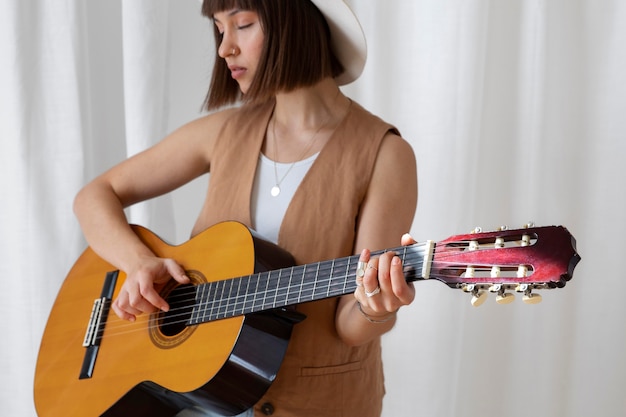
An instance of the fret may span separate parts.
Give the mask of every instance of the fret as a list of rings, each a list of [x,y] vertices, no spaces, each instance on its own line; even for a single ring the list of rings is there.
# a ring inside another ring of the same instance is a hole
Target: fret
[[[301,277],[302,275],[302,280],[299,287],[298,296],[296,302],[299,303],[301,302],[302,298],[302,291],[306,281],[305,278],[306,269],[306,265],[305,265],[301,267],[302,271]]]
[[[211,306],[209,314],[210,320],[214,320],[218,319],[219,312],[219,308],[221,304],[222,300],[223,286],[223,281],[215,282],[211,289],[212,290],[211,299]]]
[[[302,267],[297,267],[291,267],[290,274],[290,279],[289,286],[285,302],[286,305],[290,305],[297,304],[300,297],[301,286],[303,281],[300,272],[298,272],[302,270]]]
[[[198,286],[194,288],[194,294],[195,292],[193,307],[189,323],[194,324],[198,323],[199,314],[201,307],[201,302],[202,300],[200,294],[203,288],[202,286]]]
[[[294,268],[290,268],[289,279],[288,285],[287,286],[287,290],[285,296],[285,305],[289,305],[289,291],[292,285],[293,272]]]
[[[305,285],[303,285],[303,292],[302,299],[306,301],[310,301],[314,300],[313,295],[314,295],[315,283],[315,279],[310,279],[311,272],[307,271],[304,275],[303,274],[304,278]],[[306,266],[305,264],[305,268],[306,270]]]
[[[253,277],[249,275],[245,278],[246,282],[246,286],[245,284],[246,289],[244,292],[243,302],[243,306],[241,308],[241,312],[244,313],[248,313],[252,311],[252,307],[251,302],[248,296],[250,293],[250,282],[252,278]]]
[[[288,297],[290,288],[292,284],[293,268],[287,268],[279,270],[279,285],[277,285],[276,294],[275,292],[274,308],[289,305]],[[286,284],[285,283],[286,275],[289,275],[289,278]]]
[[[229,307],[231,303],[232,297],[232,293],[233,281],[232,279],[225,281],[225,297],[224,295],[225,304],[222,308],[221,313],[223,313],[222,318],[226,318],[228,315],[229,311]]]
[[[320,263],[317,263],[317,267],[315,272],[313,275],[313,279],[311,280],[313,285],[312,286],[312,296],[311,300],[315,300],[315,294],[317,287],[319,275],[319,267]]]
[[[335,260],[333,260],[331,264],[329,275],[329,285],[327,286],[326,297],[329,297],[331,288],[332,287],[334,267],[335,263]]]
[[[233,316],[238,314],[238,313],[242,315],[243,311],[239,312],[239,305],[241,290],[241,285],[243,278],[244,277],[238,277],[240,278],[236,278],[237,284],[237,288],[233,303],[232,312]]]
[[[219,317],[221,307],[223,300],[224,289],[225,281],[220,281],[216,282],[216,296],[217,297],[213,298],[217,303],[214,302],[213,308],[211,313],[212,319],[218,319]]]
[[[277,301],[279,289],[280,289],[280,283],[282,272],[282,270],[278,270],[278,276],[276,288],[274,295],[274,299],[272,308],[276,308]]]
[[[350,277],[350,259],[352,258],[347,258],[346,261],[346,265],[344,275],[347,278],[343,280],[343,286],[341,291],[343,295],[347,293],[346,289],[348,284],[348,277]]]
[[[215,315],[215,311],[216,305],[220,301],[217,293],[219,286],[220,281],[212,282],[209,284],[207,297],[208,297],[207,303],[206,320],[214,320],[216,319]]]
[[[265,287],[263,291],[262,289],[262,298],[261,309],[264,310],[269,308],[268,302],[267,299],[268,294],[270,291],[271,275],[271,270],[267,275],[267,278],[263,281],[265,281]],[[267,274],[262,274],[262,275],[266,275]]]
[[[246,276],[201,284],[195,289],[195,302],[189,323],[194,324],[275,308],[348,294],[356,290],[356,267],[360,256],[355,255],[347,257],[253,274]],[[403,262],[405,277],[414,276],[424,263],[430,261],[424,259],[424,251],[418,247],[409,246],[386,250],[396,252]],[[378,256],[387,251],[372,252],[372,256]]]
[[[327,297],[338,295],[344,295],[343,289],[345,288],[346,282],[349,278],[349,275],[344,273],[341,266],[345,259],[337,259],[332,262],[332,266],[329,275],[329,280],[328,290],[326,296]]]
[[[210,284],[202,284],[201,287],[201,291],[199,296],[201,304],[201,319],[203,322],[206,318],[206,313],[209,301],[211,300],[208,296],[208,289],[209,291],[208,285]],[[200,313],[198,319],[199,321],[200,319]]]
[[[255,288],[253,295],[254,295],[252,302],[252,304],[250,310],[251,312],[256,311],[255,308],[255,306],[259,289],[260,274],[255,274],[256,279]]]

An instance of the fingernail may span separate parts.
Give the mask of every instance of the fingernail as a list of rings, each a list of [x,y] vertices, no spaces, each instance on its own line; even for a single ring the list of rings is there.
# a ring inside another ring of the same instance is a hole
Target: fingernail
[[[398,256],[394,256],[392,260],[392,264],[395,265],[401,264],[399,263],[401,262],[399,257]]]

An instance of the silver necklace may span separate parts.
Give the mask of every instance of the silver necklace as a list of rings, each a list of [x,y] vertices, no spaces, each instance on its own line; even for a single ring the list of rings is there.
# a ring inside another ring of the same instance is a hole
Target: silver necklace
[[[272,132],[275,146],[273,162],[274,168],[275,185],[270,189],[271,196],[276,197],[281,194],[281,190],[280,186],[297,162],[298,162],[309,152],[313,145],[316,139],[318,134],[322,129],[326,125],[330,119],[331,114],[329,114],[325,121],[318,128],[312,136],[307,147],[303,151],[299,156],[289,167],[283,176],[279,180],[277,169],[278,149],[276,136],[275,129],[276,119],[274,118],[272,126]]]

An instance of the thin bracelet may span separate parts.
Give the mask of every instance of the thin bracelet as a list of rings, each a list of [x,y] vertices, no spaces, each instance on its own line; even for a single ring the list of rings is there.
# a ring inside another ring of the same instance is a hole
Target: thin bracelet
[[[394,318],[396,313],[394,313],[396,312],[390,313],[383,319],[378,320],[373,318],[363,311],[362,307],[359,301],[356,301],[359,311],[365,319],[372,323],[378,324],[387,322],[393,318]]]

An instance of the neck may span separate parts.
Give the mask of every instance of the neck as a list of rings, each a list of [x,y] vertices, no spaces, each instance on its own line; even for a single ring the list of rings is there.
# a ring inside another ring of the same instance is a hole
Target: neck
[[[292,92],[280,93],[276,96],[276,103],[274,113],[274,118],[278,127],[287,131],[308,131],[318,129],[321,124],[335,126],[341,119],[349,101],[341,92],[334,80],[330,78],[326,78],[314,86],[298,89]]]
[[[351,101],[342,94],[334,80],[328,78],[311,87],[298,89],[292,92],[277,94],[273,116],[268,125],[267,138],[271,139],[264,141],[262,152],[277,162],[289,163],[304,159],[320,151],[345,116]]]

